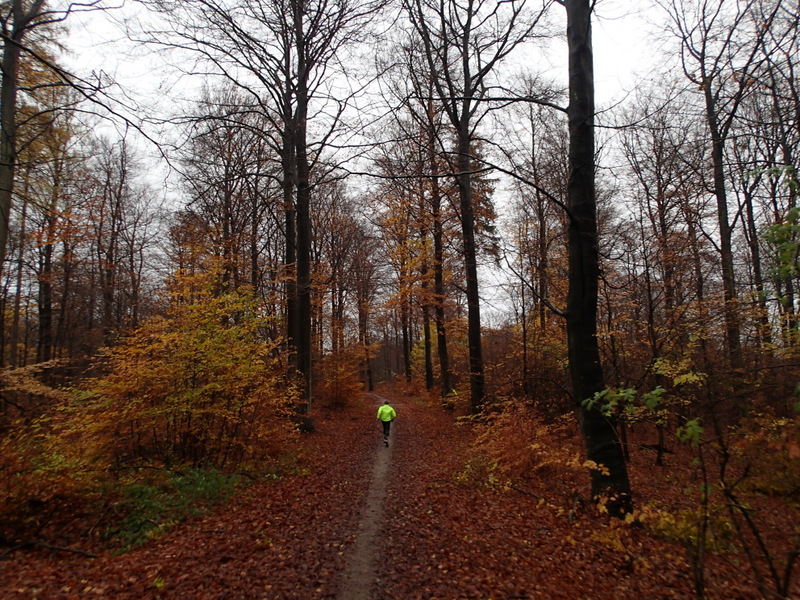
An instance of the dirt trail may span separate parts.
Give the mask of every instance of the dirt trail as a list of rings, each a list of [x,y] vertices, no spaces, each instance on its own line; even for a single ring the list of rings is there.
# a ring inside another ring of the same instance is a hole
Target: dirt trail
[[[391,448],[383,448],[380,430],[368,399],[365,404],[355,403],[345,411],[320,409],[315,418],[316,432],[302,438],[302,457],[297,466],[302,471],[246,488],[235,500],[213,513],[174,527],[160,538],[130,552],[116,557],[101,537],[93,542],[83,537],[47,538],[52,544],[89,550],[101,556],[92,560],[73,553],[48,551],[44,546],[12,553],[0,563],[0,599],[63,600],[92,597],[126,600],[176,599],[181,600],[334,600],[346,566],[346,560],[360,537],[359,524],[363,521],[361,507],[366,503],[375,456],[388,455]]]
[[[370,485],[365,499],[356,541],[348,556],[346,568],[339,585],[338,600],[369,600],[380,578],[379,567],[382,563],[380,551],[381,533],[383,525],[387,482],[387,478],[392,460],[392,454],[397,439],[396,432],[396,422],[391,429],[389,448],[377,446],[379,438],[376,434],[376,450]],[[376,395],[369,395],[368,400],[373,402],[375,411],[385,399]],[[403,407],[395,401],[394,406],[402,415]]]
[[[486,485],[495,467],[470,451],[475,434],[471,427],[457,425],[455,415],[415,399],[388,396],[399,415],[386,449],[374,414],[382,398],[372,395],[341,410],[317,409],[315,433],[303,438],[296,468],[274,481],[259,482],[243,490],[231,503],[210,514],[176,526],[154,541],[116,557],[101,536],[47,537],[54,546],[83,548],[100,555],[97,559],[39,548],[11,553],[0,564],[0,598],[9,600],[106,598],[132,600],[450,600],[493,598],[497,600],[637,600],[641,598],[684,600],[695,595],[680,545],[654,537],[644,529],[613,527],[586,509],[567,519],[572,500],[587,484],[564,468],[539,469],[521,488],[503,491]],[[757,598],[752,589],[736,594],[726,593],[740,575],[730,570],[709,576],[707,584],[715,597]],[[638,454],[637,484],[653,468]],[[578,440],[563,438],[558,443],[577,445]]]

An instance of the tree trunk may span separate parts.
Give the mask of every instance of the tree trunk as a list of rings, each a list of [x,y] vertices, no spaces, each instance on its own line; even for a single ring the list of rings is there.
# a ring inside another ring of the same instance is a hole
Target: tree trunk
[[[464,250],[464,260],[468,314],[469,377],[472,413],[481,412],[485,398],[484,367],[482,353],[480,302],[477,268],[477,253],[474,226],[474,209],[472,200],[470,146],[469,123],[465,123],[459,134],[458,157],[458,179],[462,231]],[[463,114],[469,114],[466,108]]]
[[[412,379],[411,366],[411,354],[410,323],[411,300],[404,295],[401,301],[400,311],[402,340],[402,350],[404,377],[406,383],[411,383]]]
[[[362,365],[362,380],[367,387],[367,391],[373,391],[374,384],[373,383],[371,363],[369,352],[369,345],[370,343],[368,321],[369,323],[369,311],[368,296],[364,291],[365,282],[361,281],[358,284],[358,321],[359,341],[363,352]]]
[[[297,242],[297,307],[296,311],[297,323],[295,344],[297,353],[297,368],[303,384],[303,399],[309,409],[312,395],[311,382],[312,353],[311,302],[311,229],[310,206],[310,168],[307,151],[308,80],[309,75],[305,52],[306,46],[303,24],[303,20],[305,0],[295,0],[294,5],[294,18],[297,59],[297,82],[294,124],[294,140],[297,198],[296,208]]]
[[[594,500],[605,504],[610,513],[618,517],[632,510],[630,485],[621,444],[613,423],[595,409],[589,410],[582,403],[605,388],[597,338],[597,316],[599,263],[596,212],[594,150],[594,102],[593,57],[591,31],[592,0],[566,0],[570,100],[568,110],[570,142],[568,196],[569,222],[568,240],[569,250],[569,288],[567,302],[567,326],[569,367],[574,396],[578,404],[579,421],[589,460],[597,466],[591,470],[591,492]]]
[[[431,300],[428,255],[427,251],[420,269],[421,287],[421,301],[423,328],[424,360],[424,367],[426,391],[434,388],[434,380],[432,358],[431,313]],[[420,229],[420,238],[427,249],[429,232],[427,219],[421,216],[420,220],[423,224]],[[425,215],[426,211],[424,200],[425,196],[424,181],[420,175],[420,188],[419,192],[420,204],[420,215]]]
[[[58,195],[58,185],[54,185],[50,205],[46,210],[41,252],[40,265],[40,271],[38,277],[38,305],[39,329],[37,351],[37,362],[44,362],[52,359],[53,337],[53,284],[55,277],[53,266],[53,258],[55,242]]]
[[[20,233],[19,254],[17,262],[16,285],[13,312],[13,319],[10,336],[9,344],[10,348],[9,363],[11,368],[15,368],[19,366],[18,359],[21,304],[24,263],[24,256],[26,244],[26,232],[27,208],[28,204],[26,200],[23,203],[20,225]]]
[[[715,198],[716,196],[719,232],[724,302],[725,330],[731,367],[737,371],[743,367],[734,269],[732,241],[732,228],[729,221],[724,165],[724,139],[720,134],[714,100],[709,84],[705,91],[707,122],[710,130],[712,146],[711,151]]]
[[[424,355],[426,391],[434,388],[434,382],[432,358],[432,344],[431,327],[430,310],[427,304],[423,308]]]
[[[298,336],[297,325],[297,282],[296,267],[297,255],[296,214],[294,198],[294,145],[291,140],[292,135],[287,124],[284,138],[282,163],[283,177],[282,184],[284,218],[285,218],[284,278],[286,321],[286,334],[288,342],[288,361],[293,374],[298,371],[296,348],[296,341]]]
[[[16,162],[16,108],[18,73],[18,68],[20,49],[14,41],[4,40],[3,45],[2,70],[2,81],[0,85],[0,273],[3,268],[8,235]]]
[[[31,23],[42,11],[45,0],[35,0],[26,11],[22,0],[11,0],[10,7],[13,14],[10,32],[4,25],[2,33],[3,43],[2,68],[0,86],[0,273],[3,268],[7,243],[17,156],[16,139],[17,128],[16,115],[18,76],[21,43]]]
[[[433,232],[434,303],[434,316],[437,334],[437,349],[440,369],[441,389],[441,395],[444,399],[452,390],[445,320],[444,301],[445,297],[444,282],[444,260],[443,239],[444,235],[441,211],[442,193],[439,185],[438,172],[435,150],[435,137],[433,133],[433,103],[430,99],[428,103],[429,121],[431,129],[427,141],[428,158],[431,175],[431,213]]]

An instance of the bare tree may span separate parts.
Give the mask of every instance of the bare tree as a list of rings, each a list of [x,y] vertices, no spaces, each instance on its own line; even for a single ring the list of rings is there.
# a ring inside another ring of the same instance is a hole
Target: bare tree
[[[731,3],[724,0],[698,3],[693,0],[657,0],[672,20],[672,32],[680,43],[682,67],[685,75],[702,96],[706,124],[710,138],[710,155],[712,168],[711,189],[716,198],[720,257],[725,306],[726,337],[731,365],[735,370],[743,367],[733,247],[732,243],[734,227],[730,214],[726,177],[726,147],[732,127],[745,97],[753,91],[753,77],[765,60],[760,53],[762,45],[781,7],[781,1],[773,2],[767,12],[758,13],[758,0]]]
[[[574,398],[579,404],[579,422],[589,458],[596,466],[591,473],[591,491],[594,499],[605,504],[610,513],[619,516],[632,510],[631,490],[622,447],[613,422],[596,408],[587,407],[585,401],[605,389],[605,379],[600,359],[597,335],[598,292],[599,266],[595,180],[594,106],[594,72],[591,28],[592,0],[565,0],[569,60],[569,105],[567,111],[569,126],[569,177],[567,193],[569,268],[569,286],[566,311],[569,365]]]
[[[2,41],[2,68],[0,74],[0,270],[4,262],[18,153],[17,141],[18,123],[17,105],[20,79],[21,60],[33,60],[54,73],[66,83],[66,73],[47,57],[41,47],[57,24],[64,22],[72,13],[97,9],[103,7],[103,0],[88,0],[84,2],[71,2],[66,7],[51,10],[45,0],[11,0],[0,5],[0,37]]]
[[[422,45],[425,60],[432,77],[434,95],[455,130],[455,176],[459,190],[459,210],[462,230],[468,313],[468,336],[471,403],[473,411],[480,412],[486,395],[481,335],[480,296],[478,277],[478,250],[476,242],[473,175],[476,169],[474,158],[477,128],[488,111],[492,87],[491,78],[495,69],[521,44],[530,40],[549,3],[545,1],[537,10],[530,10],[532,2],[502,3],[472,0],[462,3],[451,0],[404,0],[403,6]]]
[[[324,87],[336,62],[333,58],[361,32],[381,3],[360,3],[349,0],[283,0],[268,3],[246,0],[233,4],[219,0],[200,0],[191,3],[167,0],[139,0],[166,20],[167,28],[156,31],[149,26],[146,42],[191,52],[199,59],[195,67],[187,70],[190,75],[214,75],[229,82],[250,98],[250,103],[273,124],[272,131],[281,132],[270,140],[281,162],[285,213],[286,267],[292,279],[287,289],[287,333],[292,348],[291,361],[304,383],[306,403],[311,399],[311,225],[310,204],[314,178],[313,174],[348,102],[326,96]],[[318,137],[308,131],[312,123],[319,125]]]

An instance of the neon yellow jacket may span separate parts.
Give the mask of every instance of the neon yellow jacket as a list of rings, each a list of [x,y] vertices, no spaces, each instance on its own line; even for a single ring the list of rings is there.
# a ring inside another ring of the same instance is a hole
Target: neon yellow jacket
[[[380,406],[377,412],[377,418],[383,421],[390,421],[396,418],[396,411],[390,406],[385,404]]]

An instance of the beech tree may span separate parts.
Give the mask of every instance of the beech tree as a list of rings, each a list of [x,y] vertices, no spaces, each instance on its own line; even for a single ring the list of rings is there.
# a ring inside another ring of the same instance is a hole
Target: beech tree
[[[796,345],[797,317],[795,303],[797,284],[796,271],[786,268],[774,243],[780,241],[797,243],[793,235],[772,237],[771,233],[791,231],[783,226],[792,224],[800,192],[800,179],[798,173],[798,162],[800,155],[800,82],[797,75],[800,46],[800,20],[796,11],[786,4],[777,15],[772,28],[766,32],[761,52],[766,62],[758,80],[766,94],[745,108],[750,114],[743,119],[742,127],[750,129],[757,127],[762,134],[750,137],[748,143],[756,157],[757,166],[750,174],[751,181],[757,174],[761,180],[760,191],[763,219],[771,224],[766,237],[751,229],[748,243],[753,251],[758,250],[759,238],[768,243],[762,256],[767,263],[768,280],[777,300],[777,309],[780,317],[779,328],[782,342],[787,346]],[[770,9],[770,4],[765,1],[759,5],[761,13]],[[768,298],[770,294],[766,291],[763,297]]]
[[[280,210],[278,188],[275,184],[279,178],[279,163],[266,141],[272,125],[235,90],[226,89],[213,91],[206,90],[198,108],[198,117],[205,112],[205,117],[192,121],[189,130],[190,141],[181,151],[183,179],[189,199],[188,209],[208,224],[211,236],[207,243],[222,262],[221,287],[235,289],[249,283],[257,293],[262,293],[261,248],[269,234],[275,236],[280,233],[269,227],[267,216]]]
[[[33,60],[61,78],[63,86],[68,84],[65,72],[43,52],[43,46],[57,25],[64,22],[72,13],[97,9],[103,7],[103,0],[88,0],[84,2],[70,2],[64,7],[52,9],[45,0],[10,0],[0,5],[0,37],[2,41],[2,68],[0,72],[0,270],[4,262],[17,164],[18,150],[17,145],[18,115],[17,106],[19,90],[21,60]]]
[[[22,0],[15,0],[2,7],[3,12],[1,20],[3,49],[2,54],[2,79],[0,79],[0,269],[4,263],[17,157],[17,104],[20,58],[25,39],[36,26],[46,21],[42,16],[45,4],[45,0],[37,0],[28,5]]]
[[[286,266],[290,279],[287,288],[287,334],[291,345],[290,362],[304,383],[306,407],[311,397],[312,312],[311,305],[311,241],[312,229],[310,209],[315,170],[322,158],[322,152],[336,128],[347,100],[327,97],[324,89],[334,65],[333,57],[353,41],[355,32],[364,28],[381,3],[358,3],[343,0],[332,5],[325,0],[289,0],[265,4],[255,0],[245,0],[234,5],[216,0],[201,0],[189,3],[166,0],[139,0],[165,19],[167,26],[163,31],[148,27],[145,41],[194,53],[201,64],[196,71],[189,69],[189,74],[212,74],[229,82],[247,96],[279,134],[269,139],[281,161],[285,210]],[[327,120],[315,119],[315,109],[329,108]],[[319,132],[309,131],[312,123],[319,125]]]
[[[624,456],[614,423],[597,409],[587,406],[586,402],[606,388],[597,339],[598,290],[599,266],[595,180],[594,105],[594,72],[591,28],[592,0],[565,0],[567,27],[569,82],[569,103],[567,111],[569,127],[569,178],[567,192],[569,269],[569,287],[566,310],[569,368],[574,398],[579,404],[579,422],[586,447],[588,459],[597,466],[591,470],[591,491],[593,499],[604,503],[610,513],[617,516],[630,512],[632,508],[631,490]]]
[[[540,382],[546,378],[541,368],[552,361],[563,360],[548,351],[552,346],[552,335],[563,336],[563,320],[554,318],[549,306],[563,306],[567,287],[560,284],[567,281],[566,262],[566,216],[552,198],[556,198],[562,207],[566,202],[566,184],[568,180],[568,134],[563,117],[549,106],[528,102],[511,105],[499,124],[504,139],[503,150],[512,170],[520,179],[514,179],[514,198],[509,226],[510,230],[505,259],[507,269],[511,272],[510,293],[521,334],[520,380],[523,394],[530,398],[538,398],[543,387]],[[543,96],[547,86],[527,77],[523,84],[529,97]],[[552,91],[552,99],[561,102],[563,93]],[[536,182],[534,188],[527,182]]]
[[[700,240],[696,234],[698,220],[708,221],[707,197],[701,175],[687,165],[701,163],[704,149],[702,126],[683,96],[674,97],[676,91],[671,85],[649,90],[638,99],[624,117],[626,126],[621,136],[621,150],[627,164],[630,177],[631,219],[621,226],[630,231],[635,241],[630,260],[636,264],[629,269],[631,278],[642,278],[642,285],[635,286],[626,281],[619,291],[630,290],[630,294],[620,304],[634,305],[643,312],[642,331],[654,359],[682,350],[691,332],[702,338],[709,325],[702,316],[708,312],[704,304],[704,268],[698,270],[693,267],[693,257],[700,253],[707,254],[709,244]]]
[[[433,336],[430,330],[430,318],[435,324],[440,387],[442,399],[452,394],[453,386],[448,334],[447,295],[446,284],[448,278],[445,247],[451,241],[450,224],[453,219],[454,194],[458,187],[441,176],[451,171],[447,149],[452,137],[452,128],[435,96],[434,79],[426,58],[419,53],[420,39],[414,32],[403,31],[400,38],[390,45],[389,54],[381,63],[381,68],[387,71],[382,79],[390,93],[389,104],[399,107],[391,112],[393,125],[389,130],[393,139],[403,140],[405,156],[399,163],[400,167],[383,174],[388,177],[409,177],[413,174],[412,188],[418,203],[419,217],[419,235],[427,241],[429,251],[421,265],[421,300],[423,323],[426,388],[432,389],[434,377],[432,359]],[[400,151],[400,145],[395,145],[388,152]],[[379,160],[379,168],[385,171],[386,163]]]
[[[402,339],[401,344],[404,380],[409,384],[412,380],[411,355],[413,340],[412,323],[414,306],[419,293],[420,277],[420,265],[424,262],[425,245],[419,234],[418,224],[420,220],[419,208],[415,191],[415,180],[402,178],[392,179],[393,175],[398,175],[414,164],[404,152],[410,150],[406,144],[399,144],[399,155],[381,161],[382,170],[386,173],[387,180],[381,187],[381,206],[378,218],[378,227],[381,236],[384,257],[393,274],[393,292],[387,300],[387,306],[399,316]]]

